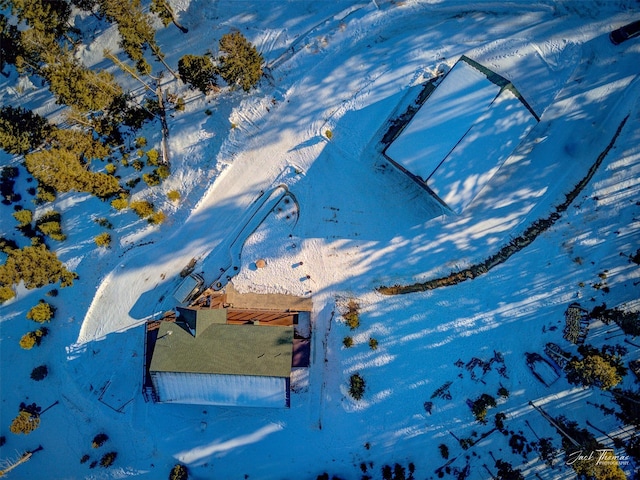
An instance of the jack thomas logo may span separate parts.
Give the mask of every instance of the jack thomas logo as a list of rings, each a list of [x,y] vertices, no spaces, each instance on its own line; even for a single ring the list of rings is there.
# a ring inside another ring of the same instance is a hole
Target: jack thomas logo
[[[566,465],[571,465],[585,461],[595,461],[595,465],[614,465],[625,466],[630,464],[630,458],[628,455],[620,454],[616,454],[613,449],[598,449],[589,451],[580,450],[571,453],[567,455]]]

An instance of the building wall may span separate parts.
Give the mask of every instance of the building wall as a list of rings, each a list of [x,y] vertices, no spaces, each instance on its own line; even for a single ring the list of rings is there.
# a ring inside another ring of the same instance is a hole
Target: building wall
[[[279,408],[288,407],[288,379],[280,377],[252,376],[166,372],[151,372],[152,382],[159,402],[207,405],[218,405],[260,407],[272,407]]]

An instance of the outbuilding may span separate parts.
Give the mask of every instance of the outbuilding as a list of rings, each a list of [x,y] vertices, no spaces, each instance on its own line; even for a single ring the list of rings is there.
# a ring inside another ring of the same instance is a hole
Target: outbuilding
[[[473,201],[539,120],[537,115],[510,81],[467,57],[463,55],[446,75],[394,141],[386,148],[385,155],[393,164],[416,181],[452,212],[459,214]]]
[[[175,322],[161,321],[153,349],[149,372],[156,398],[158,402],[261,407],[288,407],[293,353],[294,326],[264,326],[257,323],[239,324],[227,324],[227,309],[204,309],[194,310],[187,314],[187,309]]]

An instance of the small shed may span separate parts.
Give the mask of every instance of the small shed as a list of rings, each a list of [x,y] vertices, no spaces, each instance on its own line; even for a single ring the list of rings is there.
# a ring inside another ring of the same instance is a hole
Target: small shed
[[[292,365],[294,331],[292,326],[271,326],[226,324],[226,309],[208,309],[185,311],[186,316],[175,322],[162,322],[159,328],[149,369],[149,373],[158,402],[263,407],[288,407],[291,369]]]
[[[461,213],[476,197],[539,120],[537,115],[510,81],[467,57],[463,56],[447,74],[396,139],[386,148],[385,155],[395,166],[406,173],[436,197],[442,204],[455,213]]]

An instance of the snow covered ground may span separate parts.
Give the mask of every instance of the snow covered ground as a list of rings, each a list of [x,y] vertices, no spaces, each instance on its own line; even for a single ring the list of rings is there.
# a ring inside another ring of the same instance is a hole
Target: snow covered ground
[[[362,478],[361,463],[377,479],[384,464],[415,464],[416,478],[437,478],[436,470],[445,464],[437,445],[448,445],[452,469],[470,466],[469,479],[489,478],[496,457],[520,469],[527,478],[573,478],[573,470],[563,464],[559,435],[528,402],[586,425],[585,420],[621,439],[631,434],[593,404],[612,404],[607,393],[570,386],[563,377],[548,388],[536,380],[526,366],[524,352],[542,352],[547,341],[575,351],[562,337],[565,308],[576,300],[589,309],[602,303],[638,311],[640,269],[627,258],[640,247],[640,86],[637,69],[640,40],[611,45],[607,32],[640,16],[638,2],[581,2],[333,1],[250,2],[183,0],[175,1],[186,35],[172,27],[157,34],[171,65],[184,53],[201,54],[231,29],[239,29],[264,55],[269,74],[256,91],[207,97],[189,91],[186,110],[169,117],[172,176],[158,188],[137,190],[136,197],[151,199],[169,215],[166,224],[154,228],[87,195],[63,194],[56,202],[68,240],[55,246],[58,254],[81,278],[50,301],[59,309],[40,348],[24,352],[17,342],[33,325],[24,314],[47,291],[20,289],[16,300],[1,306],[1,435],[8,437],[0,456],[3,460],[41,445],[45,448],[10,474],[14,478],[165,478],[175,462],[188,465],[191,479],[312,479],[324,472],[347,479]],[[182,270],[193,257],[208,283],[217,279],[222,269],[238,264],[234,285],[242,291],[289,293],[313,297],[312,358],[307,387],[291,395],[291,409],[246,409],[146,403],[142,397],[144,322],[173,307],[172,295]],[[439,69],[450,68],[463,53],[511,80],[541,118],[521,145],[461,215],[445,214],[439,204],[384,159],[380,142],[390,123],[414,101],[423,83]],[[625,117],[627,121],[595,176],[560,220],[525,249],[480,278],[451,287],[410,295],[384,296],[375,287],[427,280],[483,260],[561,203],[611,141]],[[489,431],[490,426],[476,423],[466,402],[504,386],[511,394],[489,413],[505,412],[507,429],[529,438],[553,437],[558,459],[551,469],[533,452],[525,458],[511,450],[508,437],[495,432],[465,452],[456,440]],[[1,101],[56,115],[56,107],[39,88],[19,90],[16,74],[2,80]],[[47,406],[57,400],[61,403],[43,415],[40,428],[26,437],[7,431],[21,401]],[[295,219],[274,210],[261,223],[260,204],[281,185],[296,202]],[[612,325],[592,324],[588,341],[597,346],[617,341],[629,348],[626,362],[639,356]],[[108,252],[94,247],[93,238],[100,231],[91,218],[108,217],[113,221],[115,244]],[[113,29],[106,29],[84,53],[86,63],[98,63],[104,46],[117,47]],[[351,332],[339,316],[349,298],[361,306],[361,327]],[[119,452],[113,467],[91,469],[79,459],[86,453],[95,459],[110,449]],[[348,378],[357,371],[367,382],[362,401],[348,396]],[[0,226],[4,235],[15,235],[11,208],[2,206]],[[33,366],[47,363],[51,374],[41,383],[28,379]],[[476,357],[493,365],[487,372],[460,367]],[[91,449],[91,439],[102,431],[111,437],[99,452]],[[179,188],[183,197],[177,206],[166,200],[166,191]],[[451,400],[430,397],[448,382]],[[144,132],[151,143],[160,141],[158,126]],[[356,344],[347,350],[341,342],[349,334]],[[258,258],[266,259],[267,268],[253,268]],[[16,188],[27,189],[24,170]],[[592,430],[605,446],[612,440]],[[378,349],[369,349],[369,338],[378,340]],[[631,387],[635,378],[629,373],[623,384]],[[184,91],[184,87],[169,83],[168,90]],[[19,161],[2,155],[3,164]]]

